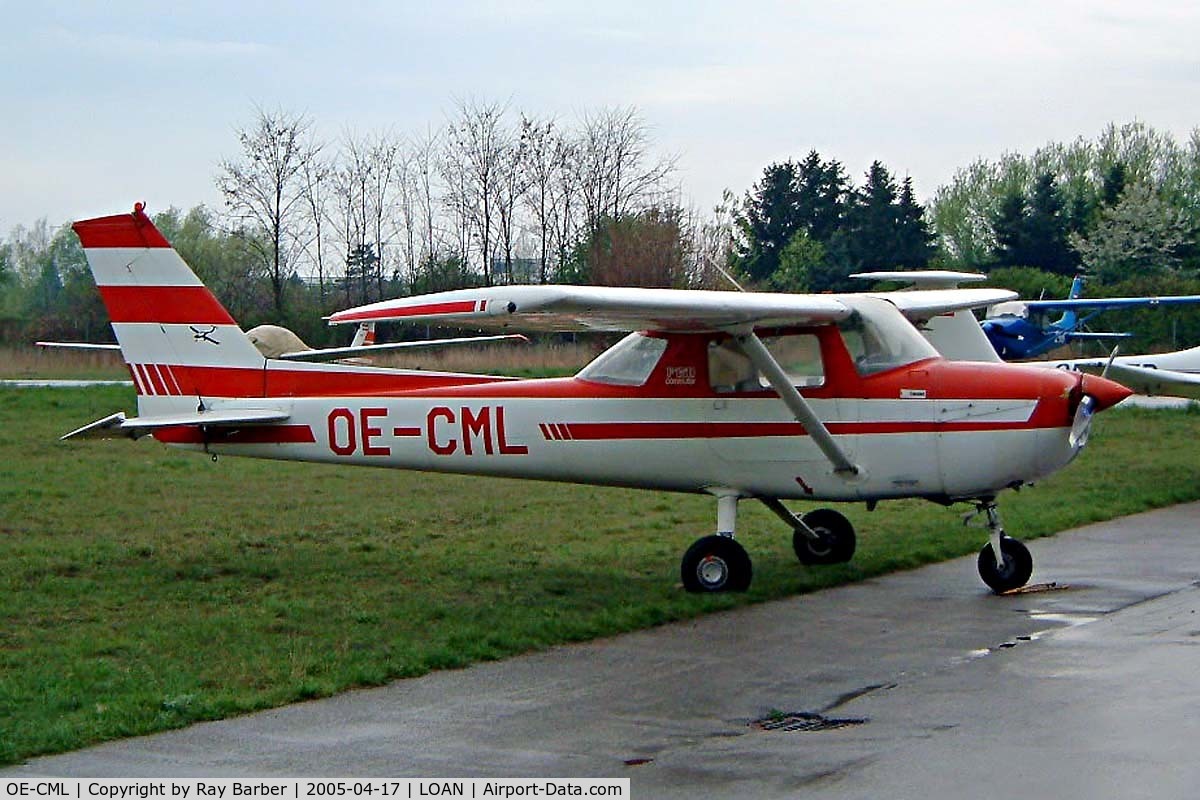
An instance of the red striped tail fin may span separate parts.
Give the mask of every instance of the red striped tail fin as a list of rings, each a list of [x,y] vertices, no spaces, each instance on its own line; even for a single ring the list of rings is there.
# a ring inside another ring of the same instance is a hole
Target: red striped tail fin
[[[264,359],[224,307],[158,231],[138,203],[132,213],[78,221],[72,227],[80,239],[124,357],[138,389],[139,405],[148,397],[187,398],[194,407],[196,397],[262,396]]]

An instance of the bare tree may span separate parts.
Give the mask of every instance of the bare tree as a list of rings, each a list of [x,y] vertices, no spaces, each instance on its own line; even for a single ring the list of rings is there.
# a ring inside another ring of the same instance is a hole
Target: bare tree
[[[315,154],[312,159],[305,162],[300,172],[304,206],[309,218],[311,237],[305,248],[316,269],[320,301],[323,309],[327,294],[324,242],[327,234],[325,223],[329,215],[330,195],[332,191],[331,182],[334,166]]]
[[[447,127],[447,157],[444,162],[449,191],[472,230],[480,252],[485,285],[493,284],[492,263],[498,230],[496,205],[505,152],[510,145],[509,136],[502,125],[506,106],[496,103],[484,103],[472,100],[459,103],[456,116]]]
[[[306,163],[314,159],[321,146],[306,137],[312,123],[307,117],[278,110],[271,113],[259,107],[253,128],[236,130],[243,154],[239,160],[222,160],[216,183],[225,198],[226,210],[237,220],[236,231],[242,233],[265,263],[271,284],[276,315],[282,320],[284,313],[284,286],[292,271],[293,256],[298,244],[306,238],[303,232],[305,217],[301,212],[304,185],[300,177]]]
[[[522,114],[520,137],[523,146],[521,167],[527,188],[523,198],[525,206],[532,215],[539,242],[539,282],[545,284],[548,279],[549,252],[556,214],[556,203],[555,182],[562,165],[558,157],[560,146],[554,120],[541,121]]]
[[[416,188],[416,200],[421,216],[423,239],[423,259],[433,259],[436,255],[435,229],[436,205],[434,194],[434,178],[437,171],[437,156],[441,134],[430,126],[424,135],[414,146],[412,167]]]
[[[578,176],[578,184],[588,231],[595,231],[604,218],[615,219],[653,203],[655,193],[662,190],[667,179],[675,170],[675,158],[661,158],[649,165],[649,132],[636,109],[629,107],[611,109],[595,114],[585,114],[574,160]]]

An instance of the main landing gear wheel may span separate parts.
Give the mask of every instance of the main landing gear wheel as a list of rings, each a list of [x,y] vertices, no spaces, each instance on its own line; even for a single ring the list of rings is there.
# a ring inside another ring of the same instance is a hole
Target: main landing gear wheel
[[[978,570],[981,578],[995,593],[1000,594],[1025,586],[1032,573],[1033,563],[1031,554],[1023,543],[1005,535],[1000,538],[1000,546],[1003,562],[1002,566],[997,564],[997,560],[990,542],[981,549],[978,559]]]
[[[686,551],[681,564],[681,577],[684,588],[689,592],[710,593],[733,591],[746,591],[751,583],[752,567],[750,559],[744,548],[729,536],[711,535],[699,539]]]
[[[801,520],[817,537],[809,536],[805,531],[798,529],[793,533],[793,548],[799,561],[806,565],[825,565],[843,563],[850,561],[856,549],[856,538],[853,526],[845,516],[833,509],[817,509],[802,515]]]

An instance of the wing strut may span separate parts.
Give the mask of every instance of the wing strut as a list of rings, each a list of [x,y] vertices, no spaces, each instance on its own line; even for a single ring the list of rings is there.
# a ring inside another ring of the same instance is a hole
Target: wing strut
[[[735,334],[735,341],[745,354],[763,375],[834,467],[834,473],[842,477],[850,478],[859,475],[860,467],[854,464],[807,402],[801,395],[776,360],[752,329]]]

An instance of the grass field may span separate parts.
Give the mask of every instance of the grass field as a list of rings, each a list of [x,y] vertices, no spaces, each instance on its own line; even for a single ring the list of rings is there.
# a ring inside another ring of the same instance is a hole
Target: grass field
[[[860,551],[850,566],[803,569],[790,552],[790,533],[759,504],[745,503],[738,528],[756,568],[753,588],[746,596],[692,597],[678,587],[678,559],[694,538],[711,532],[716,514],[711,498],[564,485],[233,459],[219,461],[166,449],[154,442],[57,442],[57,435],[111,412],[135,407],[131,389],[2,390],[0,399],[0,763],[183,725],[569,642],[589,639],[806,591],[979,550],[986,532],[960,525],[959,511],[916,501],[884,504],[874,512],[843,506],[860,531]],[[1099,416],[1089,448],[1076,463],[1047,483],[1002,499],[1006,528],[1025,540],[1098,519],[1200,498],[1200,460],[1193,445],[1200,430],[1200,413],[1121,411]]]

